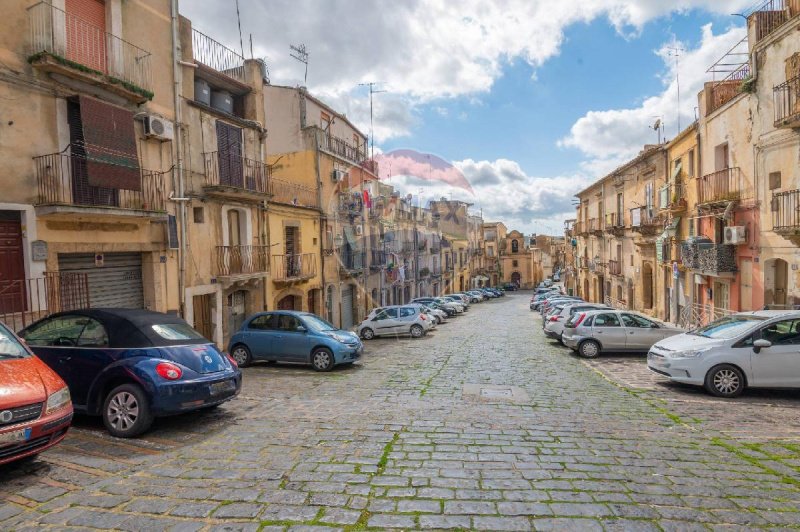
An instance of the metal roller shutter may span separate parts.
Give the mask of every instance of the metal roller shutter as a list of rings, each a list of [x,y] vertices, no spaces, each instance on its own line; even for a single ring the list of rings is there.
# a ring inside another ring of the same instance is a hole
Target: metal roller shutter
[[[103,266],[95,266],[95,254],[58,254],[59,271],[87,273],[88,277],[90,303],[93,308],[144,308],[144,301],[142,277],[142,258],[140,253],[105,253],[103,257]]]
[[[354,324],[353,311],[353,291],[352,287],[347,287],[342,290],[342,300],[341,305],[342,323],[341,328],[346,330],[352,328]]]

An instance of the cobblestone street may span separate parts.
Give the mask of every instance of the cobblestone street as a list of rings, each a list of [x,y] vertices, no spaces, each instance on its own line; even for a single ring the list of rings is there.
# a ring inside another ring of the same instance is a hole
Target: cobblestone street
[[[92,528],[135,530],[302,530],[386,528],[517,530],[667,530],[750,529],[769,526],[795,528],[800,524],[800,451],[797,392],[746,393],[740,401],[715,400],[696,390],[666,384],[647,373],[643,357],[603,358],[587,363],[542,337],[539,314],[528,311],[528,293],[517,293],[478,305],[422,339],[377,340],[368,342],[362,363],[321,374],[303,366],[261,365],[246,369],[242,396],[211,413],[160,421],[140,440],[116,440],[103,433],[100,422],[80,419],[65,443],[31,463],[0,469],[0,527],[5,530]]]

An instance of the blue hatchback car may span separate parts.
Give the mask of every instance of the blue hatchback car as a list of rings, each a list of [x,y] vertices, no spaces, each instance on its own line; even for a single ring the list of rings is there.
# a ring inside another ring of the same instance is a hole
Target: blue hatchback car
[[[294,311],[275,311],[258,313],[248,318],[237,333],[232,336],[229,346],[229,353],[240,367],[244,367],[257,360],[290,362],[311,364],[316,371],[328,371],[338,364],[349,364],[359,359],[363,351],[363,345],[357,335],[349,331],[341,330],[314,314]]]
[[[175,414],[216,406],[236,396],[241,388],[241,373],[233,360],[222,353],[209,341],[176,316],[143,310],[121,309],[90,309],[57,313],[32,324],[19,333],[34,352],[67,383],[75,411],[100,416],[109,432],[116,437],[134,437],[147,430],[155,417]]]

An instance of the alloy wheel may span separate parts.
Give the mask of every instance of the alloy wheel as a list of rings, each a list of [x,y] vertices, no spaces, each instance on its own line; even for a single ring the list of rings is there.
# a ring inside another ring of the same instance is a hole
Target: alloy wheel
[[[713,379],[713,384],[716,390],[723,394],[728,395],[736,392],[741,385],[740,377],[733,371],[729,369],[722,369],[717,371]]]
[[[139,406],[135,396],[127,391],[121,391],[112,397],[109,402],[107,415],[111,426],[120,431],[127,431],[134,425],[139,418]]]

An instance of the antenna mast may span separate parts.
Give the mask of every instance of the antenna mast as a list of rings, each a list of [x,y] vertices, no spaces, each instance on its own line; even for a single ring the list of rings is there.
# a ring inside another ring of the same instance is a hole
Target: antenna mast
[[[241,20],[239,6],[239,0],[236,0],[235,4],[236,6],[237,21],[240,40],[240,45],[241,55],[244,60],[245,54],[243,43],[241,24]]]
[[[290,45],[291,53],[290,51],[290,56],[305,65],[304,82],[304,86],[308,85],[307,84],[307,77],[308,69],[309,53],[305,45],[302,43],[296,46],[294,45]]]
[[[388,92],[385,90],[375,90],[375,85],[377,85],[381,82],[367,82],[363,83],[360,83],[359,86],[369,86],[370,104],[370,157],[374,162],[374,130],[373,107],[373,95],[377,93],[381,93]]]
[[[675,57],[676,83],[677,89],[678,111],[677,121],[678,127],[678,131],[676,137],[681,131],[681,119],[680,110],[681,106],[680,91],[679,63],[680,52],[685,51],[685,50],[677,46],[669,48],[668,54]]]

